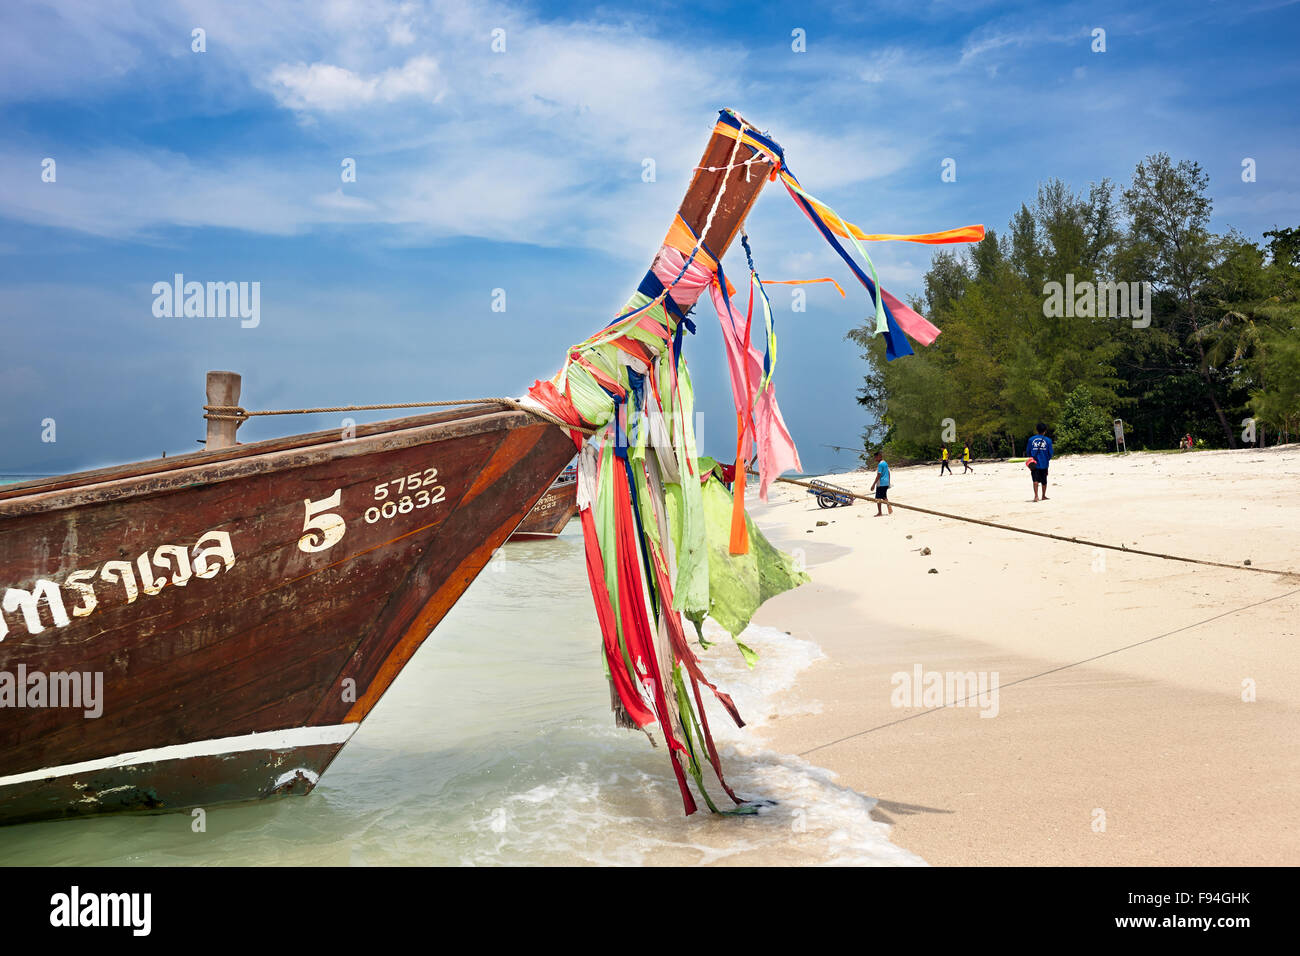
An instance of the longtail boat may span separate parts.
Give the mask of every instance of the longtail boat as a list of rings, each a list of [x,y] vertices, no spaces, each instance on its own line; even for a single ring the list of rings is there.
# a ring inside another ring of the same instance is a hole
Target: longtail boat
[[[553,538],[559,535],[578,512],[576,471],[571,472],[566,468],[566,473],[557,478],[533,507],[508,539],[514,541]]]
[[[0,824],[119,811],[163,811],[308,793],[399,672],[574,455],[574,433],[516,405],[491,404],[358,426],[354,434],[328,431],[225,447],[213,440],[203,452],[0,487]],[[676,216],[716,258],[724,254],[774,167],[772,156],[718,126],[711,137]],[[212,409],[238,405],[231,398],[211,400]]]

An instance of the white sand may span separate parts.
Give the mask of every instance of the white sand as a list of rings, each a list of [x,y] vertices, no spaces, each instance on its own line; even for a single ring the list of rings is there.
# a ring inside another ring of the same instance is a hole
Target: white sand
[[[896,509],[892,517],[875,518],[874,503],[823,511],[803,489],[785,485],[751,513],[778,546],[803,549],[814,582],[769,602],[755,620],[816,641],[829,657],[805,673],[796,694],[822,703],[821,712],[784,718],[762,730],[769,744],[839,772],[841,783],[881,799],[876,815],[895,824],[893,840],[935,864],[1300,864],[1295,814],[1300,807],[1300,578],[1198,566],[1059,542]],[[976,464],[977,473],[939,476],[937,467],[896,468],[890,496],[899,502],[1110,543],[1257,567],[1300,571],[1300,448],[1065,458],[1052,463],[1049,501],[1035,504],[1024,464]],[[891,674],[923,671],[997,673],[997,716],[983,718],[975,701],[934,711],[893,706]],[[859,472],[827,479],[865,493],[873,476]],[[1255,702],[1243,702],[1244,682],[1253,682]]]

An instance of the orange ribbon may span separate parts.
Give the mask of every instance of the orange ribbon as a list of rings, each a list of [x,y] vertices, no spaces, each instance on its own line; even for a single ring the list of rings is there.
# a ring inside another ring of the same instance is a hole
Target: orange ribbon
[[[793,280],[760,280],[764,284],[774,284],[797,285],[823,283],[829,282],[833,284],[842,297],[845,297],[845,293],[842,287],[833,278],[825,277],[824,278]]]

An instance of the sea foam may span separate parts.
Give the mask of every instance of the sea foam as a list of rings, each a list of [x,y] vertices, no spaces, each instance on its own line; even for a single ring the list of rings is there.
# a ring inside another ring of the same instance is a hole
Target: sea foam
[[[587,758],[543,783],[507,794],[471,824],[477,837],[460,862],[474,864],[583,863],[603,865],[766,864],[789,865],[924,865],[922,859],[889,842],[889,826],[870,817],[876,801],[837,783],[835,774],[802,758],[768,749],[757,731],[772,720],[817,708],[788,694],[800,672],[825,657],[813,642],[797,638],[775,628],[750,626],[740,639],[759,654],[758,664],[749,670],[724,631],[707,621],[705,638],[718,643],[703,655],[707,673],[733,697],[748,726],[737,730],[719,706],[710,706],[709,715],[728,781],[740,796],[759,805],[756,815],[715,815],[705,811],[683,818],[675,782],[662,748],[651,752],[635,734],[597,726],[566,728],[586,738]],[[706,768],[706,784],[720,809],[733,806]]]

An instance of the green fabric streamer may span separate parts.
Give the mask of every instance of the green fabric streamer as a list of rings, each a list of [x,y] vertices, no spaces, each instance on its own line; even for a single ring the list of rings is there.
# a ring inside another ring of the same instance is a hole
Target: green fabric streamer
[[[777,340],[769,300],[763,290],[757,273],[751,273],[751,280],[752,288],[751,296],[757,295],[762,304],[767,338],[767,366],[763,373],[759,387],[759,392],[755,397],[753,404],[757,404],[758,399],[762,392],[771,387],[772,378],[774,374],[777,358]]]
[[[704,735],[690,701],[682,675],[681,666],[674,665],[673,678],[679,709],[684,716],[689,715],[689,720],[684,719],[685,741],[689,756],[688,771],[695,781],[699,792],[711,812],[720,813],[704,785],[701,753],[705,752],[703,743]]]
[[[707,613],[735,638],[745,629],[760,605],[773,596],[795,588],[811,579],[806,573],[798,569],[790,556],[772,546],[746,513],[750,547],[748,554],[732,555],[729,550],[732,509],[732,496],[718,479],[711,477],[701,488],[707,529],[710,602]],[[737,647],[751,667],[758,656],[738,641]],[[704,614],[689,615],[700,633]],[[701,461],[701,470],[712,466]]]
[[[698,472],[680,474],[677,485],[667,485],[670,522],[673,528],[676,562],[676,578],[673,583],[673,608],[689,615],[706,613],[709,603],[709,583],[707,531]],[[696,463],[697,451],[694,430],[694,396],[692,382],[685,362],[680,363],[677,372],[677,383],[680,394],[680,407],[672,402],[672,370],[667,362],[660,362],[658,386],[664,399],[666,423],[676,456],[684,472],[686,463]]]
[[[609,421],[613,412],[613,404],[608,395],[587,370],[578,365],[571,365],[567,371],[566,384],[570,391],[570,397],[575,407],[583,417],[597,427],[602,426]],[[593,357],[587,352],[588,359]]]

